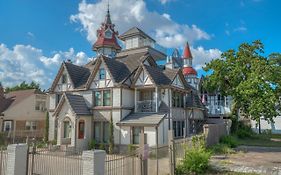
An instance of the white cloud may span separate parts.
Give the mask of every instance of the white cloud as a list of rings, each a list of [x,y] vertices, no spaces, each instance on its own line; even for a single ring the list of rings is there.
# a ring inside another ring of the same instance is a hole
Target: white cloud
[[[222,52],[218,49],[210,49],[206,50],[201,46],[200,46],[196,48],[190,47],[192,53],[193,59],[193,64],[195,69],[198,70],[203,68],[201,67],[204,67],[206,63],[208,63],[214,59],[220,58]]]
[[[172,48],[183,46],[186,41],[189,41],[189,43],[200,40],[208,40],[212,37],[208,33],[204,31],[195,25],[180,24],[170,19],[170,15],[166,14],[162,15],[154,11],[149,11],[146,6],[146,3],[142,0],[134,1],[136,0],[115,0],[110,2],[110,6],[111,16],[112,20],[116,25],[117,30],[122,33],[134,26],[139,27],[152,36],[160,44],[165,47]],[[96,40],[96,31],[99,27],[105,16],[107,5],[107,0],[102,0],[95,3],[87,3],[86,1],[82,1],[79,5],[79,14],[71,15],[70,20],[73,22],[81,23],[82,27],[81,30],[86,32],[88,41],[93,44]]]
[[[33,38],[35,38],[35,35],[31,32],[27,32],[28,37]]]
[[[247,28],[243,26],[241,26],[236,28],[232,31],[237,32],[246,32],[247,30]]]
[[[170,1],[172,0],[159,0],[161,3],[162,4],[164,5],[165,4],[169,2]]]
[[[8,48],[5,44],[0,44],[0,82],[2,82],[4,86],[12,86],[18,84],[23,81],[31,82],[32,80],[37,82],[44,88],[48,88],[54,77],[56,72],[57,72],[58,68],[63,60],[71,59],[74,63],[78,64],[82,64],[86,63],[89,59],[85,53],[81,52],[75,53],[74,49],[70,47],[69,51],[64,52],[60,51],[54,53],[52,57],[45,56],[41,49],[36,48],[29,45],[15,45],[12,49]]]

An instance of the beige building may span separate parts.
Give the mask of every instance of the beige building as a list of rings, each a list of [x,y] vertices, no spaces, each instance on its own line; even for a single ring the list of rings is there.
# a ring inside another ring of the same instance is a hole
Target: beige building
[[[194,120],[204,121],[204,108],[195,90],[192,95],[193,88],[189,85],[185,79],[181,68],[158,67],[157,61],[166,59],[166,54],[157,48],[157,42],[138,28],[134,27],[118,37],[123,42],[125,47],[122,49],[117,41],[117,34],[111,21],[109,11],[108,12],[105,19],[97,33],[97,41],[92,45],[98,56],[85,65],[81,66],[75,65],[70,62],[63,62],[51,87],[49,93],[49,103],[48,110],[50,115],[49,122],[49,140],[56,139],[58,145],[68,145],[80,149],[86,149],[89,142],[94,139],[96,143],[109,144],[111,120],[113,127],[114,144],[119,146],[131,144],[139,144],[139,135],[142,130],[146,135],[146,143],[151,146],[168,144],[168,130],[174,130],[174,134],[175,138],[182,138],[192,133]]]
[[[38,137],[42,138],[44,135],[45,127],[46,113],[47,95],[38,90],[33,89],[29,90],[21,90],[8,93],[4,94],[3,90],[2,90],[0,106],[0,114],[1,118],[0,122],[1,131],[7,133],[11,137],[17,137],[26,138],[27,136],[32,137]]]

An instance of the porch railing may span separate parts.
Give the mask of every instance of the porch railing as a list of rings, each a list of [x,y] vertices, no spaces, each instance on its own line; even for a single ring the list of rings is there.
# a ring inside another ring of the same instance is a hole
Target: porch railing
[[[143,101],[138,101],[137,104],[137,112],[156,112],[156,102],[153,100],[145,100]]]

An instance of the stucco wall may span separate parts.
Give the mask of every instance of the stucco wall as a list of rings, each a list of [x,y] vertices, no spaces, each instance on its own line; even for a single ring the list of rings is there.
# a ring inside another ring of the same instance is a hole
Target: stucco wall
[[[271,130],[272,133],[276,133],[281,134],[281,116],[277,116],[274,120],[274,123],[269,123],[263,119],[261,119],[261,129],[262,131],[267,130]],[[258,131],[258,126],[257,128],[256,123],[255,121],[251,121],[251,125],[254,131],[255,130],[257,133]]]
[[[115,88],[111,89],[113,90],[113,95],[112,99],[113,97],[112,102],[114,107],[120,107],[121,103],[120,105],[121,99],[120,101],[121,92],[120,88]]]
[[[124,126],[122,126],[121,129],[121,144],[130,144],[130,139],[131,135],[130,131],[130,127]]]
[[[134,105],[134,90],[124,89],[122,89],[122,106],[125,107],[133,107]]]

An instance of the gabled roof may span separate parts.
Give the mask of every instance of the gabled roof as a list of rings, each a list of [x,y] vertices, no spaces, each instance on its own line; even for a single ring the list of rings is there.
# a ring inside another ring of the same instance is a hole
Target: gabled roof
[[[163,70],[159,69],[161,68],[145,65],[143,65],[144,69],[145,69],[152,79],[153,82],[157,85],[169,85],[171,84],[171,80],[164,74]]]
[[[72,94],[64,93],[60,101],[55,110],[53,115],[58,115],[58,114],[61,110],[64,103],[65,102],[67,102],[69,105],[74,114],[79,115],[84,115],[88,116],[92,115],[92,114],[86,103],[85,99],[80,95],[76,95]]]
[[[161,122],[166,116],[166,114],[150,113],[152,114],[146,113],[134,113],[127,116],[119,122],[118,121],[117,125],[122,126],[158,126]]]
[[[137,27],[133,27],[131,28],[127,31],[118,37],[122,40],[124,40],[128,37],[130,37],[134,36],[139,35],[149,38],[155,42],[156,41],[143,31]]]
[[[189,108],[196,108],[205,109],[205,107],[201,100],[200,101],[200,97],[199,97],[197,92],[195,91],[192,92],[187,94],[186,103],[186,107]]]
[[[132,73],[138,66],[140,66],[147,58],[147,61],[151,64],[156,66],[156,64],[154,60],[152,59],[151,55],[147,52],[140,52],[142,53],[137,53],[124,56],[117,57],[116,60],[121,62],[125,64]]]
[[[71,80],[72,80],[74,87],[74,88],[83,87],[84,87],[90,75],[90,70],[87,68],[80,66],[78,66],[68,62],[64,62],[65,66],[66,69],[69,75]]]
[[[11,108],[16,105],[20,103],[24,100],[28,98],[34,94],[43,93],[38,90],[34,89],[28,89],[30,90],[25,90],[13,91],[6,94],[4,98],[2,97],[0,97],[0,114],[9,108]]]
[[[102,56],[102,60],[103,60],[105,65],[108,69],[115,83],[119,83],[121,82],[128,77],[131,73],[131,72],[124,63],[120,62],[115,59],[108,58],[104,56]]]
[[[60,78],[64,70],[69,74],[71,82],[73,83],[74,88],[85,88],[87,81],[90,76],[91,72],[89,68],[81,66],[78,66],[69,62],[63,62],[54,80],[50,89],[51,92],[55,90],[55,87],[59,81]],[[92,66],[88,63],[89,65],[87,66]],[[93,64],[95,63],[94,61]]]

